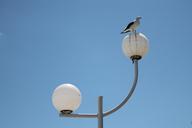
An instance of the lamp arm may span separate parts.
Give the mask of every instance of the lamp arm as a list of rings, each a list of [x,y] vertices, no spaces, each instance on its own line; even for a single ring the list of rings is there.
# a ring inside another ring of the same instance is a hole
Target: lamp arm
[[[103,116],[107,116],[115,112],[120,109],[120,108],[126,104],[132,95],[136,87],[137,82],[138,78],[138,60],[136,59],[133,60],[134,66],[134,79],[131,89],[128,94],[126,98],[125,96],[125,99],[118,105],[112,109],[106,112],[104,112]]]
[[[75,118],[96,118],[99,116],[96,114],[66,114],[60,113],[60,117],[64,117]]]
[[[127,96],[121,103],[112,109],[108,111],[103,113],[103,115],[104,117],[109,115],[115,112],[120,109],[120,108],[126,104],[132,95],[136,87],[137,82],[138,78],[138,61],[136,58],[134,61],[133,59],[134,65],[134,73],[135,71],[134,79],[132,87]],[[64,117],[75,118],[98,118],[98,114],[66,114],[60,113],[60,117]]]

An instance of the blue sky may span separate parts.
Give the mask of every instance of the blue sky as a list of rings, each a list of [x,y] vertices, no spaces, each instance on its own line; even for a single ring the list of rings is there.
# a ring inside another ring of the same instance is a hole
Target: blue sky
[[[104,127],[117,128],[125,127],[136,128],[192,128],[192,76],[191,78],[192,67],[191,51],[192,45],[191,27],[192,19],[192,1],[188,0],[139,0],[135,1],[123,0],[114,1],[108,0],[16,0],[0,0],[0,103],[0,127],[9,128],[43,128],[84,128],[97,127],[97,119],[76,119],[60,118],[57,112],[52,105],[51,98],[53,90],[59,85],[63,83],[71,83],[76,85],[81,91],[83,98],[81,106],[75,113],[93,113],[97,112],[97,97],[100,95],[104,96],[104,110],[108,110],[116,105],[126,96],[131,84],[133,77],[133,65],[130,60],[123,55],[121,47],[124,36],[119,34],[125,26],[137,16],[142,16],[141,24],[138,31],[143,33],[149,38],[150,44],[149,52],[139,63],[139,79],[137,88],[130,102],[119,111],[104,119]]]

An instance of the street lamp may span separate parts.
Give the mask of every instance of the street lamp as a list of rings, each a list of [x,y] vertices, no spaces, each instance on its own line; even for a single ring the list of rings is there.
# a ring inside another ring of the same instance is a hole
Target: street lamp
[[[65,114],[70,114],[74,111],[80,106],[81,98],[81,93],[78,88],[71,84],[70,84],[66,83],[68,84],[63,84],[59,86],[55,89],[53,93],[52,100],[54,106],[57,110],[58,111]]]
[[[98,120],[98,128],[103,128],[103,117],[105,117],[115,112],[121,108],[122,106],[126,104],[132,95],[136,87],[137,82],[138,78],[138,60],[139,60],[147,53],[148,49],[148,40],[146,36],[144,34],[140,33],[132,33],[124,37],[122,47],[124,54],[132,60],[134,64],[134,80],[131,88],[128,94],[120,104],[108,111],[104,112],[103,111],[103,97],[101,96],[98,97],[98,112],[95,114],[75,114],[71,113],[73,112],[80,106],[81,98],[81,94],[78,88],[71,84],[63,84],[57,87],[54,91],[52,96],[52,100],[53,104],[57,111],[59,111],[61,117],[80,118],[97,118]]]

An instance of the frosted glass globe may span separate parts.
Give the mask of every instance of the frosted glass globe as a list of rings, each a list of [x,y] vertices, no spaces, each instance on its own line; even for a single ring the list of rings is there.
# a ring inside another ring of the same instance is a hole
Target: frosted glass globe
[[[71,84],[70,84],[66,83],[68,84],[63,84],[57,87],[54,91],[52,97],[52,102],[55,108],[60,112],[67,114],[69,114],[74,111],[80,106],[81,100],[81,93],[79,89],[75,86]]]
[[[144,56],[147,53],[148,49],[148,40],[146,36],[144,34],[140,33],[136,33],[136,36],[135,33],[132,33],[124,37],[122,45],[122,48],[125,55],[131,58],[136,57],[140,58]]]

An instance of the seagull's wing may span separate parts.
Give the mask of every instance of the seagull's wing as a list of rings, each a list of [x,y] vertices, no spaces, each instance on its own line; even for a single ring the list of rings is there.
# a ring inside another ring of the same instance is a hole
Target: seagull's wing
[[[128,29],[130,29],[130,27],[134,24],[134,20],[133,22],[130,22],[124,30],[124,31]]]

